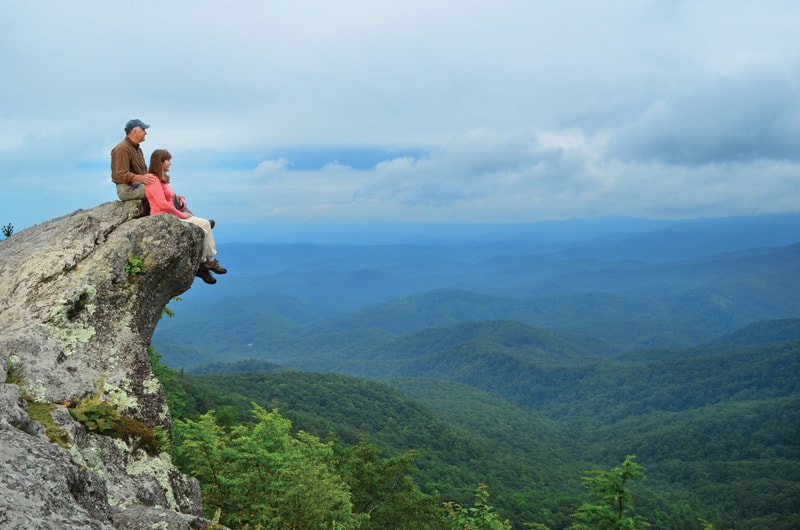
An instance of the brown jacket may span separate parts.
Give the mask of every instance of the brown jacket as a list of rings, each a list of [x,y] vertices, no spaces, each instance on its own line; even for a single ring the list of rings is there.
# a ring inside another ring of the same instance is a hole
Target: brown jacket
[[[136,175],[143,175],[147,173],[147,168],[142,150],[139,146],[140,145],[133,143],[127,136],[113,148],[111,152],[111,177],[113,182],[119,184],[130,184]]]

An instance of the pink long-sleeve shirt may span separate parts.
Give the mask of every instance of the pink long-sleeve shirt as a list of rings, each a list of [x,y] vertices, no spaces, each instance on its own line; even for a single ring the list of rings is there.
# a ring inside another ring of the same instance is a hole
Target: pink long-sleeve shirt
[[[174,192],[168,184],[158,180],[145,186],[145,191],[150,207],[150,214],[153,215],[161,213],[166,213],[175,215],[182,219],[190,218],[190,214],[179,211],[174,205],[173,201],[175,196]]]

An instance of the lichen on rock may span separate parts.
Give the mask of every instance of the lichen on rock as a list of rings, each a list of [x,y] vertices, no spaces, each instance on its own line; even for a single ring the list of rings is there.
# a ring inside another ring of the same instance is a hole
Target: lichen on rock
[[[65,355],[71,355],[79,345],[87,343],[95,334],[95,328],[87,323],[97,307],[90,302],[96,297],[96,289],[90,285],[86,285],[73,292],[70,297],[54,308],[49,319],[44,322],[50,333],[59,343],[62,347]]]

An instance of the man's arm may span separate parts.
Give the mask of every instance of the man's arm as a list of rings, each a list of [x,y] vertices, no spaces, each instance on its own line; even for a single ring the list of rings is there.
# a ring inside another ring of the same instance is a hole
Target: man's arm
[[[130,184],[136,175],[130,171],[130,156],[123,150],[118,148],[111,151],[111,160],[112,182],[119,184]]]
[[[154,182],[158,177],[150,173],[136,174],[130,170],[132,164],[130,154],[123,149],[113,149],[111,155],[111,160],[112,182],[119,184],[130,184],[133,182],[141,182],[147,184]]]

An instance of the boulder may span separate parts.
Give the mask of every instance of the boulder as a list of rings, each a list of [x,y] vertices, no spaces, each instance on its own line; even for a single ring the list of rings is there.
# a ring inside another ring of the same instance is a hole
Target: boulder
[[[97,396],[120,414],[143,423],[150,429],[171,433],[171,420],[163,389],[152,371],[148,350],[152,335],[168,301],[191,288],[202,250],[202,230],[171,215],[139,216],[139,201],[115,201],[60,217],[22,231],[0,242],[0,447],[0,528],[182,529],[206,527],[197,481],[180,473],[173,465],[169,453],[149,454],[137,443],[98,434],[73,419],[65,406],[88,396]],[[47,413],[49,428],[31,417],[33,406]]]

